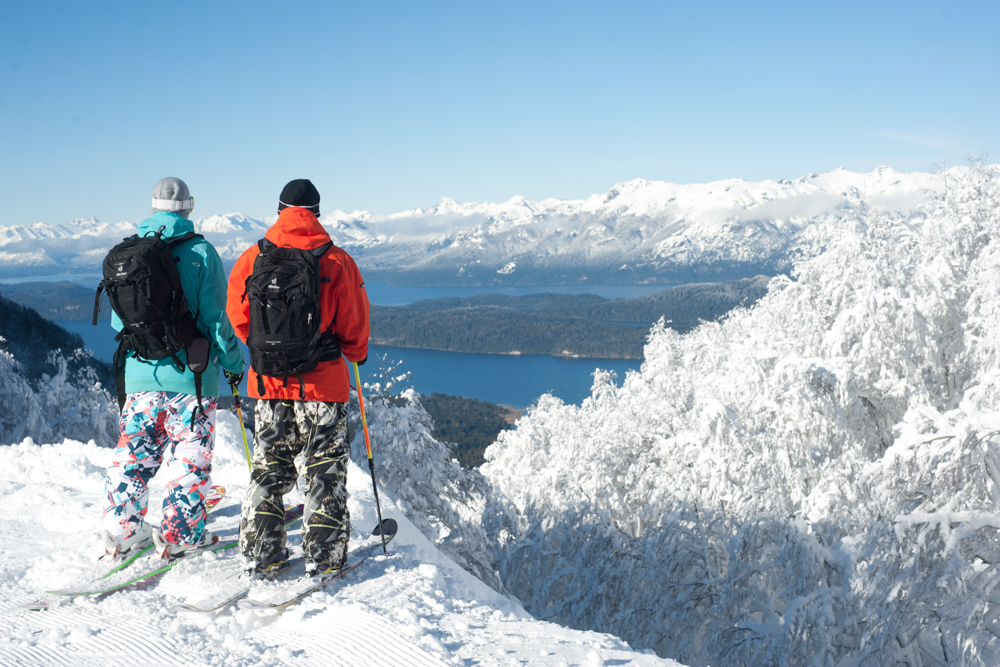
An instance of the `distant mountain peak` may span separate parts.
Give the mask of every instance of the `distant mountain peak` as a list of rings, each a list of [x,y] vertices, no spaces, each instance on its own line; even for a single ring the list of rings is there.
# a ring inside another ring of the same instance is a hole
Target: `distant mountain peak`
[[[549,198],[535,202],[518,193],[503,202],[461,202],[445,195],[435,205],[381,216],[365,211],[334,211],[319,218],[337,246],[348,249],[366,274],[389,280],[425,284],[545,284],[573,282],[644,282],[713,281],[784,270],[792,253],[807,254],[823,244],[824,235],[835,234],[839,221],[863,204],[905,217],[943,187],[941,174],[902,173],[884,165],[868,173],[855,173],[841,167],[825,173],[809,173],[797,178],[754,182],[736,177],[707,183],[679,184],[638,177],[617,183],[603,193],[576,200]],[[0,277],[6,268],[15,274],[93,270],[109,247],[136,226],[128,222],[111,224],[85,218],[58,225],[38,224],[0,227]],[[216,246],[224,260],[231,261],[262,236],[275,217],[257,218],[240,213],[200,217],[195,226]],[[960,176],[966,168],[958,167],[946,173]]]

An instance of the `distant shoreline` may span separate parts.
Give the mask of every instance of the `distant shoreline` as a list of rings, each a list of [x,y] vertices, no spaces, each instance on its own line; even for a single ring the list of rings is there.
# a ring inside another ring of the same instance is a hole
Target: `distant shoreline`
[[[484,354],[506,356],[529,356],[573,359],[618,360],[634,360],[639,361],[643,360],[644,356],[605,356],[581,354],[543,353],[526,353],[518,351],[506,352],[488,352],[446,349],[441,348],[412,345],[403,345],[393,342],[389,342],[371,337],[368,344],[403,349],[414,349],[461,354]]]

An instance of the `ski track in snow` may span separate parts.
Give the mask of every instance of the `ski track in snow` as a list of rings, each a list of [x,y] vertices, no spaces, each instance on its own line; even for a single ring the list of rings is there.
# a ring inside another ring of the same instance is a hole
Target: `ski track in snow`
[[[400,531],[388,555],[367,560],[354,574],[331,584],[282,613],[269,610],[239,610],[234,604],[215,614],[172,610],[173,603],[195,601],[219,590],[221,580],[239,567],[236,550],[207,555],[181,564],[159,578],[101,599],[80,598],[59,602],[49,611],[27,612],[16,607],[44,596],[41,591],[73,583],[92,569],[98,552],[104,469],[112,450],[74,442],[39,446],[29,442],[0,448],[0,601],[0,665],[271,665],[398,666],[477,665],[588,666],[612,665],[669,666],[679,663],[632,651],[626,643],[610,635],[572,630],[532,618],[516,603],[500,595],[448,559],[418,532],[383,491],[383,514],[399,521]],[[238,530],[239,504],[249,478],[235,417],[219,412],[212,482],[225,485],[230,495],[210,520],[211,529],[225,536]],[[353,466],[348,476],[354,546],[377,524],[370,479],[367,472]],[[157,522],[167,471],[161,471],[151,484],[149,517]],[[252,596],[264,595],[280,583],[258,583]],[[288,534],[292,547],[301,543],[297,523]],[[301,487],[285,497],[287,502],[302,502]]]

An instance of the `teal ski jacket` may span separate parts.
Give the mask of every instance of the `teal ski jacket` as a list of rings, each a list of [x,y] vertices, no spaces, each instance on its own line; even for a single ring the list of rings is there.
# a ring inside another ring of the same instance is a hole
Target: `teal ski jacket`
[[[195,238],[176,247],[172,251],[179,260],[177,267],[185,297],[191,313],[196,314],[197,328],[211,341],[210,363],[202,375],[202,396],[207,397],[219,397],[219,362],[226,371],[239,374],[245,371],[245,363],[232,327],[226,313],[226,299],[227,283],[221,259],[212,245],[203,239]],[[125,380],[127,394],[148,391],[162,391],[195,394],[194,374],[186,368],[182,374],[170,357],[159,360],[139,361],[131,351],[126,361]],[[194,231],[193,223],[176,213],[159,211],[140,223],[138,230],[140,237],[163,228],[163,238],[173,238]],[[112,313],[112,326],[120,332],[123,325],[117,314]],[[181,362],[187,363],[185,350],[177,354]]]

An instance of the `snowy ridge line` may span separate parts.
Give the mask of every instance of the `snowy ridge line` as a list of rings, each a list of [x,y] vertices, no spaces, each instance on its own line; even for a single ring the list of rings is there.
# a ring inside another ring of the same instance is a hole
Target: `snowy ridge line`
[[[809,174],[795,180],[750,182],[739,179],[683,185],[639,179],[614,185],[608,192],[579,200],[548,199],[536,203],[519,196],[502,203],[458,203],[446,197],[437,205],[383,216],[338,211],[320,218],[335,244],[349,251],[370,280],[391,280],[399,284],[526,284],[714,282],[788,270],[793,259],[813,256],[824,249],[855,212],[869,209],[890,211],[904,220],[945,187],[945,180],[960,179],[969,169],[959,166],[942,174],[902,173],[883,166],[865,175],[840,169],[824,174]],[[0,227],[0,274],[12,277],[95,269],[122,232],[94,219],[61,225],[34,224]],[[228,263],[256,241],[272,219],[255,219],[238,213],[202,218],[194,223]]]

